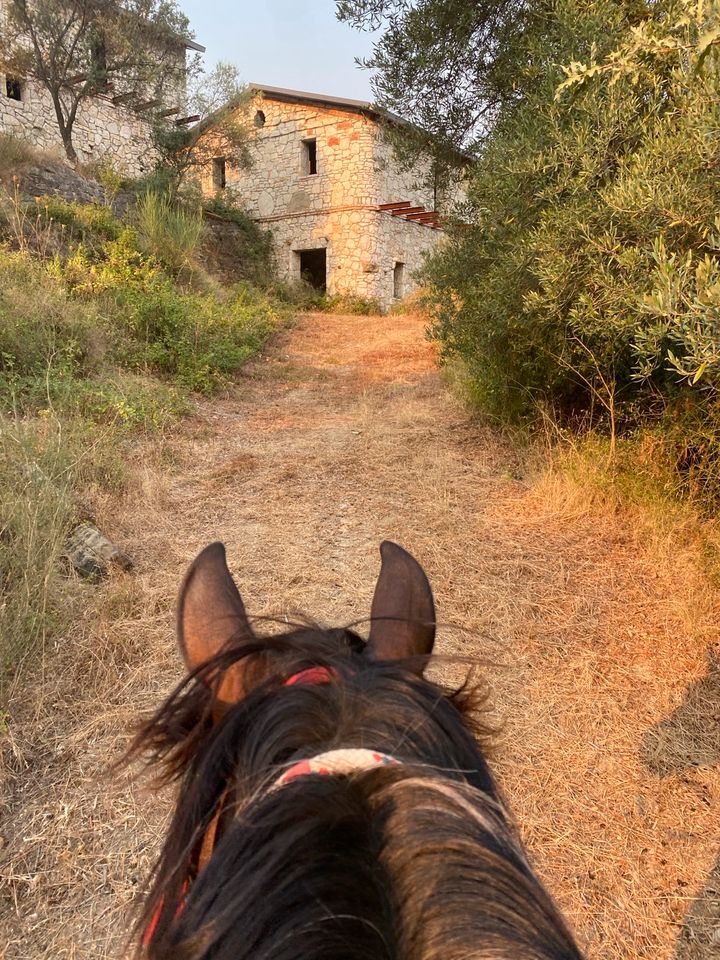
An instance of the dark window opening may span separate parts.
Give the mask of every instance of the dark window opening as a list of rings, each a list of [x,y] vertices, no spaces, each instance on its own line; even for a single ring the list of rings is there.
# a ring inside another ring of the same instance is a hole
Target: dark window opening
[[[264,126],[266,122],[266,118],[264,113],[262,110],[258,110],[255,115],[254,123],[256,127],[260,128]]]
[[[404,270],[405,264],[401,262],[396,262],[393,271],[393,295],[394,299],[401,299],[404,295]]]
[[[5,84],[6,86],[6,94],[8,98],[18,101],[22,101],[22,83],[20,79],[14,76],[7,75]]]
[[[319,249],[307,250],[298,252],[301,278],[315,289],[322,291],[326,291],[326,249]]]
[[[315,139],[302,140],[303,153],[302,158],[302,171],[304,175],[313,175],[317,174],[317,143]]]
[[[226,186],[226,163],[225,158],[214,158],[212,162],[212,176],[214,189],[224,189]]]

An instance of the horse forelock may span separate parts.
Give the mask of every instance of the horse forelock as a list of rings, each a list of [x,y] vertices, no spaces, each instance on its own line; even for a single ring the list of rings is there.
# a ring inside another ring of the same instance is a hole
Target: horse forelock
[[[133,749],[145,749],[164,766],[165,778],[180,778],[179,799],[139,928],[159,911],[161,920],[147,955],[153,958],[235,960],[327,960],[407,957],[422,960],[576,958],[580,956],[553,904],[531,871],[462,709],[474,699],[469,691],[455,697],[397,665],[370,662],[361,657],[362,641],[351,631],[324,631],[304,625],[295,630],[225,652],[183,684],[142,730]],[[268,789],[291,761],[340,747],[369,747],[400,759],[403,765],[366,770],[350,776],[301,777],[276,790]],[[208,682],[243,657],[257,660],[259,684],[214,725],[211,720],[212,695]],[[197,879],[192,876],[193,858],[223,795],[228,796],[216,849]],[[289,675],[310,666],[327,667],[328,683],[283,685]],[[177,904],[186,897],[181,916],[177,916]]]

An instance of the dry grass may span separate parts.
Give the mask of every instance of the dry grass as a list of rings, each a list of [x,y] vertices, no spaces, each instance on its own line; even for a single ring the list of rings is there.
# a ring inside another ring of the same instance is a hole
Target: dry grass
[[[22,136],[7,132],[0,132],[0,182],[7,186],[12,182],[12,178],[23,174],[29,166],[40,165],[58,166],[68,163],[60,149],[43,149],[33,144]]]
[[[378,567],[377,545],[383,537],[395,538],[422,558],[434,587],[441,619],[466,627],[442,629],[439,650],[481,657],[502,725],[494,762],[537,865],[595,960],[711,960],[713,932],[719,927],[716,859],[720,842],[719,693],[718,665],[709,652],[719,633],[716,600],[696,571],[692,550],[670,556],[618,511],[594,504],[557,478],[518,482],[513,452],[470,420],[442,387],[418,319],[317,316],[308,316],[248,370],[235,397],[205,403],[173,438],[138,451],[125,501],[99,504],[98,521],[137,559],[138,573],[97,589],[95,603],[12,705],[6,758],[3,932],[7,959],[117,957],[133,899],[155,851],[171,799],[103,775],[126,742],[126,725],[168,691],[180,674],[172,637],[172,604],[184,567],[202,545],[220,536],[252,613],[302,609],[331,623],[366,616]],[[458,678],[459,668],[439,665],[447,678]]]

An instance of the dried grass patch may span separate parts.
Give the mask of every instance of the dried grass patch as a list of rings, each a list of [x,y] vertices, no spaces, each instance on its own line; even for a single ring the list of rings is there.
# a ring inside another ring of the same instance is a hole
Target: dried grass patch
[[[99,521],[131,551],[139,574],[100,587],[84,621],[76,624],[12,707],[12,743],[6,744],[2,869],[7,958],[117,957],[134,897],[159,841],[171,798],[103,773],[127,742],[127,726],[144,710],[156,705],[180,675],[172,634],[172,606],[185,565],[202,545],[221,536],[251,614],[303,610],[328,623],[367,617],[383,537],[395,538],[421,557],[433,583],[442,622],[439,653],[475,657],[492,691],[493,720],[500,726],[494,762],[536,863],[595,960],[712,960],[711,937],[719,922],[714,867],[720,843],[720,773],[713,725],[718,698],[709,650],[718,636],[717,596],[698,572],[691,546],[673,555],[618,508],[583,498],[556,478],[517,481],[517,454],[489,431],[474,424],[442,387],[416,317],[370,318],[307,316],[244,374],[237,395],[200,405],[197,416],[163,441],[140,450],[130,468],[134,480],[123,502],[102,502]],[[435,674],[459,682],[467,668],[439,658]],[[272,374],[288,358],[308,372],[300,381]],[[414,376],[397,379],[398,355],[418,364]],[[175,469],[165,466],[170,444]]]

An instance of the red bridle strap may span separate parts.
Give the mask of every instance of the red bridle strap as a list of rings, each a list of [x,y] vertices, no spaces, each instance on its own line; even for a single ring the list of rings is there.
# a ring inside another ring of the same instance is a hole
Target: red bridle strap
[[[333,668],[328,668],[321,666],[315,666],[303,670],[291,676],[285,681],[284,686],[291,686],[299,684],[319,685],[320,684],[333,682],[339,680],[339,673]]]

